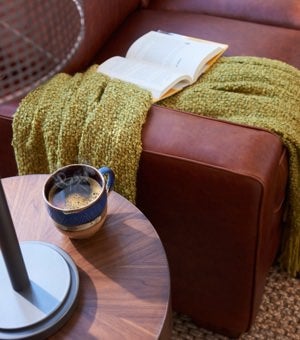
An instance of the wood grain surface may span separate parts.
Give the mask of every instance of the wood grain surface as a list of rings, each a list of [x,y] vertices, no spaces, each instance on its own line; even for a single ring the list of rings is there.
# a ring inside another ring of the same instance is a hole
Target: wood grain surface
[[[96,235],[89,239],[79,240],[71,240],[56,229],[51,219],[48,215],[42,195],[42,189],[48,175],[29,175],[2,179],[2,181],[19,241],[30,240],[37,240],[51,243],[64,249],[72,258],[78,267],[80,280],[79,299],[75,312],[67,323],[51,339],[145,339],[170,338],[171,327],[170,281],[168,264],[162,244],[152,225],[138,209],[124,198],[115,192],[110,193],[108,203],[108,217],[103,227]]]

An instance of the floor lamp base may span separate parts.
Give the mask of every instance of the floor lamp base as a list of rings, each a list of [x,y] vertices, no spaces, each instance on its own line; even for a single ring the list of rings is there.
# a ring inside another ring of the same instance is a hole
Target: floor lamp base
[[[46,338],[57,331],[69,318],[74,310],[77,299],[79,284],[79,278],[77,268],[70,256],[60,248],[54,245],[41,242],[30,241],[20,243],[20,246],[31,285],[22,292],[16,292],[12,287],[2,255],[0,255],[0,339],[41,339]]]

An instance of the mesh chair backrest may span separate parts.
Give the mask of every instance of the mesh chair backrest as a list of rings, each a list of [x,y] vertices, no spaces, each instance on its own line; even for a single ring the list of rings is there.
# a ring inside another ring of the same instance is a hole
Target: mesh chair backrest
[[[77,0],[10,0],[8,1],[0,1],[0,104],[18,97],[22,96],[41,83],[61,70],[74,54],[80,44],[84,34],[84,15],[81,2]]]

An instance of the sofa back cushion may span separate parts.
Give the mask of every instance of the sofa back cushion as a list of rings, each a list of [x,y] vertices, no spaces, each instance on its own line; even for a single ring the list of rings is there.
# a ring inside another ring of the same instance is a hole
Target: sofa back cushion
[[[192,12],[232,18],[278,26],[300,29],[300,0],[268,0],[266,1],[258,0],[179,0],[153,0],[148,2],[147,7],[154,9],[163,9],[168,10]]]
[[[141,4],[141,0],[115,0],[111,1],[103,0],[83,0],[85,23],[85,36],[78,50],[72,59],[65,68],[64,71],[70,73],[86,69],[92,59],[106,41],[131,12],[132,12]]]

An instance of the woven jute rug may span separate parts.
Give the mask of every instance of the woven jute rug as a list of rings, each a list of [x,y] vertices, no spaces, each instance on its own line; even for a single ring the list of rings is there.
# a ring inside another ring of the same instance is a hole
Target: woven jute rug
[[[282,340],[300,340],[300,279],[292,278],[286,274],[279,271],[277,267],[272,267],[268,276],[262,303],[254,324],[250,330],[239,338],[241,340],[249,340],[256,339],[267,340],[271,339]],[[198,339],[221,340],[227,340],[228,338],[197,327],[188,316],[174,312],[173,317],[173,323],[172,340],[191,340]]]

